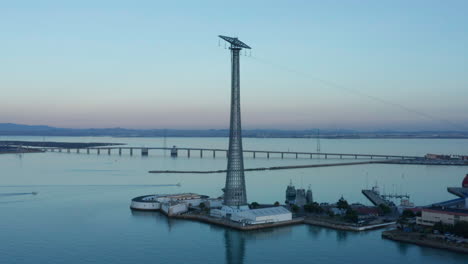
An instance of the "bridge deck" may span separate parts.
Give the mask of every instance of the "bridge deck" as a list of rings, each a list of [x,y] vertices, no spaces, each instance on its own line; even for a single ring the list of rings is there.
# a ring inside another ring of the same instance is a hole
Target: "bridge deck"
[[[274,154],[281,155],[282,159],[285,156],[290,156],[292,155],[298,157],[299,155],[312,157],[313,156],[317,156],[326,158],[331,157],[337,157],[341,158],[345,157],[360,158],[368,158],[372,159],[374,158],[397,159],[417,159],[422,157],[417,156],[397,155],[375,154],[349,153],[335,153],[313,152],[299,152],[289,151],[267,150],[243,150],[244,153],[248,153],[253,154],[253,157],[256,157],[256,154],[266,154],[269,159],[270,154]],[[71,150],[76,150],[77,153],[81,150],[87,150],[85,151],[94,150],[99,152],[102,151],[106,151],[110,154],[110,150],[118,150],[120,155],[122,150],[129,150],[132,155],[134,150],[139,150],[146,153],[150,150],[164,150],[169,151],[173,148],[155,147],[131,147],[113,146],[111,147],[100,147],[78,148],[41,148],[41,149],[53,151],[56,150],[60,151],[65,150],[69,152]],[[191,152],[199,152],[201,157],[203,154],[203,152],[212,152],[214,157],[216,152],[222,152],[227,153],[228,150],[224,149],[214,148],[194,148],[178,147],[176,151],[182,151],[186,152],[189,157]]]

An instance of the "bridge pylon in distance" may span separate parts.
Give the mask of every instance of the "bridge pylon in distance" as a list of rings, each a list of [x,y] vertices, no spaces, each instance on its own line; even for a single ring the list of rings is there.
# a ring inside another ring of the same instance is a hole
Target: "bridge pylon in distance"
[[[230,44],[231,60],[231,97],[230,120],[230,129],[227,170],[226,181],[224,192],[224,205],[238,208],[247,205],[247,201],[243,159],[243,153],[241,127],[240,94],[240,51],[243,49],[252,49],[237,38],[229,37],[220,35],[219,37]]]

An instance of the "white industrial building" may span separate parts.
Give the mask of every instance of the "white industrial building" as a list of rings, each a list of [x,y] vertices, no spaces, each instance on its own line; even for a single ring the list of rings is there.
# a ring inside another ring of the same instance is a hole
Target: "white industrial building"
[[[272,223],[292,220],[292,213],[285,208],[281,206],[272,207],[257,209],[253,209],[239,212],[239,213],[232,215],[231,220],[248,224],[259,224]]]
[[[241,208],[244,210],[234,210],[227,212],[224,205],[222,210],[214,209],[210,211],[211,216],[221,218],[228,218],[233,221],[251,225],[259,224],[272,223],[287,221],[292,220],[292,213],[284,207],[280,206],[264,208],[256,209],[251,209]]]
[[[168,215],[175,215],[184,213],[188,211],[190,207],[198,207],[203,202],[207,208],[217,208],[222,206],[222,200],[218,199],[209,198],[209,196],[201,195],[193,193],[182,193],[180,194],[156,195],[149,195],[137,197],[132,200],[130,207],[137,210],[144,210],[155,211],[160,210],[164,213]]]

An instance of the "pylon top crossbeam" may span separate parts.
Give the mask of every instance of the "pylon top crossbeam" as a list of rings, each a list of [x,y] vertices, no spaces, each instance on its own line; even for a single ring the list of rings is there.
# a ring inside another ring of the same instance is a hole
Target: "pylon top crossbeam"
[[[237,38],[229,37],[221,35],[219,35],[220,38],[231,44],[231,48],[240,48],[251,49],[251,47],[241,41]]]

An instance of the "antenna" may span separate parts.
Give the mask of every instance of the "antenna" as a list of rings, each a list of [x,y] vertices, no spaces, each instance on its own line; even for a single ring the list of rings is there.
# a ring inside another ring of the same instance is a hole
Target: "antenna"
[[[164,151],[164,156],[166,156],[167,140],[167,136],[166,138],[167,134],[167,129],[164,129],[163,136],[163,146],[164,148],[163,153]]]
[[[368,187],[368,172],[366,172],[366,189],[370,189]]]
[[[321,152],[320,139],[320,131],[321,130],[317,129],[317,153],[320,153]]]

